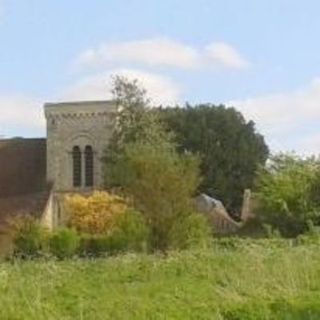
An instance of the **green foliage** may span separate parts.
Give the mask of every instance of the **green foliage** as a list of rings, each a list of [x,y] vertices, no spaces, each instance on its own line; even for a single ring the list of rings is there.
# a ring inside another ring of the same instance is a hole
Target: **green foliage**
[[[312,244],[317,246],[317,248],[320,244],[320,234],[308,233],[304,233],[306,234],[302,234],[297,237],[297,242],[301,245],[312,245]]]
[[[264,229],[266,237],[271,239],[272,238],[280,238],[281,236],[281,235],[278,229],[273,228],[270,224],[268,224],[264,223],[263,225],[262,223],[262,228]]]
[[[320,210],[319,195],[315,191],[320,187],[319,170],[319,162],[314,159],[302,159],[294,155],[289,155],[281,154],[271,158],[270,162],[266,167],[259,170],[256,186],[256,197],[258,201],[258,211],[260,219],[265,223],[270,224],[273,228],[277,228],[284,236],[295,236],[304,232],[307,230],[307,220],[312,221],[315,225],[319,225]]]
[[[149,230],[141,213],[135,210],[129,209],[122,215],[118,219],[114,230],[109,239],[110,251],[111,253],[128,252],[146,252],[148,249],[150,233]]]
[[[169,246],[169,231],[175,220],[180,218],[191,210],[191,199],[200,182],[197,157],[190,154],[177,154],[176,146],[173,142],[173,137],[162,124],[157,112],[150,110],[148,99],[145,98],[146,90],[140,89],[137,82],[131,82],[123,78],[117,77],[114,83],[114,95],[119,107],[118,124],[113,136],[110,146],[106,152],[105,166],[106,174],[106,187],[119,186],[126,196],[133,200],[133,206],[142,213],[151,231],[151,243],[153,248],[164,250]]]
[[[80,242],[80,238],[76,231],[72,229],[62,228],[64,229],[60,229],[52,234],[49,240],[49,243],[50,253],[60,259],[70,258],[76,255],[79,247]]]
[[[137,79],[130,81],[126,78],[122,76],[115,76],[113,79],[112,89],[113,99],[115,101],[118,108],[117,117],[117,125],[114,131],[111,143],[111,147],[117,147],[114,149],[118,151],[127,143],[144,140],[143,141],[153,142],[155,144],[159,141],[171,141],[172,135],[163,129],[163,124],[158,112],[154,112],[154,108],[151,107],[150,100],[147,96],[147,92],[139,82]]]
[[[264,320],[285,319],[296,320],[305,319],[316,320],[320,318],[320,285],[319,268],[320,262],[319,247],[315,245],[292,245],[292,241],[281,239],[256,240],[235,238],[215,239],[220,244],[205,250],[170,251],[165,255],[132,254],[98,259],[78,259],[58,261],[46,260],[3,262],[0,266],[0,319],[21,319],[25,320],[42,319],[128,319],[133,320],[156,319],[240,319]]]
[[[140,142],[144,142],[155,145],[160,144],[173,144],[173,136],[165,130],[158,113],[151,109],[149,100],[146,95],[146,91],[137,80],[130,81],[124,77],[118,76],[113,77],[113,99],[117,105],[117,123],[110,140],[104,158],[105,168],[104,172],[105,176],[105,185],[107,188],[120,186],[117,177],[117,172],[114,172],[114,167],[121,156],[126,145],[131,143]]]
[[[313,244],[319,246],[320,244],[320,227],[318,226],[314,226],[313,222],[310,220],[308,220],[307,223],[307,231],[303,234],[299,235],[297,238],[297,242],[300,244],[308,245]]]
[[[263,223],[260,221],[259,217],[252,217],[238,229],[235,233],[236,235],[244,237],[249,237],[253,239],[259,238],[263,238],[267,237],[266,230]]]
[[[47,242],[48,234],[47,230],[36,220],[32,217],[26,216],[27,217],[20,218],[14,222],[14,236],[13,240],[14,248],[14,255],[23,258],[28,258],[37,257],[43,254],[47,250],[46,246]]]
[[[82,234],[81,237],[79,251],[80,255],[84,257],[99,257],[107,255],[110,253],[110,235],[102,235]]]
[[[259,165],[265,164],[268,154],[268,149],[262,136],[256,132],[253,121],[246,121],[241,113],[232,108],[227,108],[221,105],[217,106],[207,104],[192,106],[188,105],[184,108],[172,108],[162,109],[162,115],[165,122],[174,134],[179,147],[180,152],[188,151],[199,155],[201,159],[201,173],[203,177],[202,183],[200,187],[201,191],[217,198],[221,199],[229,212],[239,211],[241,206],[243,193],[244,189],[252,187],[256,171]]]
[[[101,235],[83,234],[81,238],[80,253],[82,256],[93,257],[98,257],[100,256],[117,254],[125,252],[140,252],[147,251],[149,242],[149,236],[150,234],[144,219],[140,213],[132,209],[129,209],[119,216],[111,233]]]
[[[209,225],[207,217],[201,214],[197,213],[191,213],[175,221],[170,231],[169,238],[170,247],[174,249],[184,249],[182,250],[193,248],[204,248],[208,247],[212,239],[212,232]]]
[[[114,167],[118,173],[118,177],[125,193],[133,198],[135,208],[142,212],[151,230],[151,241],[154,248],[165,250],[168,246],[170,228],[175,221],[191,211],[192,207],[191,198],[195,191],[199,182],[198,167],[198,159],[191,155],[178,155],[172,147],[165,145],[158,145],[156,146],[145,143],[135,143],[127,145],[122,156]]]

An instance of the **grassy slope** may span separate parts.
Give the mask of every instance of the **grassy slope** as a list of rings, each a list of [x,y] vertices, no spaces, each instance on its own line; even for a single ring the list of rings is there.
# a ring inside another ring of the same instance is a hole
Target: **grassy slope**
[[[81,260],[59,262],[49,261],[18,262],[13,264],[7,263],[0,264],[0,319],[44,319],[48,320],[81,319],[242,319],[320,319],[320,256],[318,246],[281,247],[274,247],[271,243],[263,246],[248,242],[248,244],[234,249],[213,249],[205,251],[193,251],[171,254],[167,257],[129,255],[117,258],[103,259],[93,261]]]

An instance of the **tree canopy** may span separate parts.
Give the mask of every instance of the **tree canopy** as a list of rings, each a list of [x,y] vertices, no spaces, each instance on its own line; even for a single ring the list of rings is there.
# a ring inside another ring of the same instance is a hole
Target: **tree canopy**
[[[148,144],[154,147],[159,147],[168,144],[164,148],[174,148],[180,155],[193,154],[200,158],[200,170],[202,181],[197,191],[205,193],[221,200],[229,212],[236,214],[240,209],[242,203],[243,193],[246,188],[252,188],[257,169],[264,164],[268,157],[269,151],[262,135],[257,132],[253,121],[247,121],[240,112],[233,108],[228,108],[222,105],[205,104],[192,106],[188,105],[182,108],[151,108],[150,100],[146,96],[146,92],[137,81],[130,82],[121,77],[114,77],[114,98],[119,107],[118,124],[107,153],[106,169],[107,175],[113,173],[111,169],[116,167],[117,157],[127,143],[137,143]],[[106,183],[111,187],[110,182],[115,181],[111,176],[106,176]]]
[[[264,164],[268,156],[268,148],[264,140],[263,136],[256,131],[254,122],[245,120],[241,113],[233,108],[227,108],[222,105],[217,106],[210,104],[194,105],[196,106],[187,105],[183,108],[170,108],[162,109],[162,115],[170,130],[174,132],[178,147],[180,152],[191,152],[200,156],[201,164],[202,183],[199,190],[223,201],[227,209],[232,212],[238,211],[241,205],[242,201],[243,192],[245,188],[252,188],[256,171],[259,166]]]

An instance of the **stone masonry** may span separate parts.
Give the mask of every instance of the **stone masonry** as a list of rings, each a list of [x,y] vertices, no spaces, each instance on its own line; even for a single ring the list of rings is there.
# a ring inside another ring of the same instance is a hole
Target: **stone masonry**
[[[83,184],[85,174],[84,157],[85,147],[90,146],[93,151],[93,184],[91,189],[99,189],[103,183],[102,178],[103,178],[101,158],[111,136],[115,117],[116,108],[114,103],[110,101],[97,101],[95,102],[79,102],[57,103],[48,103],[44,105],[47,124],[47,179],[53,186],[53,191],[58,192],[75,192],[84,191],[88,188]],[[80,149],[82,160],[81,170],[82,182],[80,186],[74,186],[73,181],[74,164],[72,151],[75,146]]]

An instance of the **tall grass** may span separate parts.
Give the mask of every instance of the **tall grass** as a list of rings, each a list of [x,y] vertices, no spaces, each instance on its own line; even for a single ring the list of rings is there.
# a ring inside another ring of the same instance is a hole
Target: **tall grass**
[[[313,244],[293,246],[288,242],[267,240],[268,241],[238,241],[232,244],[219,242],[210,249],[168,253],[168,256],[154,255],[126,255],[107,259],[54,261],[50,260],[5,262],[0,265],[0,319],[44,319],[48,320],[67,319],[242,319],[320,319],[320,261],[319,248]]]

